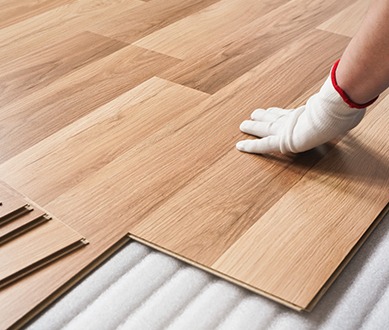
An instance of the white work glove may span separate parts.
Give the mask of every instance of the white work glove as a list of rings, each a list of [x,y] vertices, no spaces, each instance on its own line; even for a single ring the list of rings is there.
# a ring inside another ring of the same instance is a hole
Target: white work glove
[[[241,131],[262,138],[260,139],[239,141],[236,145],[238,150],[251,153],[269,153],[273,152],[290,153],[296,153],[305,151],[311,149],[335,138],[353,128],[361,121],[365,113],[366,108],[353,108],[344,101],[345,95],[343,91],[336,85],[338,90],[335,89],[336,80],[332,80],[330,75],[318,93],[310,97],[304,106],[294,109],[288,110],[277,108],[270,108],[266,110],[260,109],[255,110],[251,115],[251,120],[245,120],[240,126]],[[340,92],[344,94],[341,98]],[[334,75],[334,66],[332,75]]]

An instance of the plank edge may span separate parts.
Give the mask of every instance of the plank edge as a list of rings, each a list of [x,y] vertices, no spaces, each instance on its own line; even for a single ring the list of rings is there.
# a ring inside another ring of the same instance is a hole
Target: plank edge
[[[229,276],[218,271],[200,264],[188,258],[186,258],[153,243],[143,239],[130,233],[127,235],[133,240],[150,247],[156,250],[173,257],[190,265],[207,272],[222,279],[239,286],[250,291],[265,297],[273,301],[281,304],[298,312],[304,311],[306,310],[302,307],[291,303],[278,297],[271,295],[271,294],[254,287]]]
[[[376,228],[378,225],[389,212],[389,202],[387,204],[374,220],[358,241],[353,247],[326,282],[311,301],[305,308],[306,312],[311,312],[313,309],[342,272],[355,255],[363,245],[371,234]]]
[[[16,321],[9,327],[10,330],[15,329],[19,329],[25,326],[52,304],[73,288],[77,284],[85,278],[94,270],[102,264],[122,247],[130,240],[128,236],[125,236],[110,247],[90,263],[83,269],[73,277],[53,292],[29,311]]]

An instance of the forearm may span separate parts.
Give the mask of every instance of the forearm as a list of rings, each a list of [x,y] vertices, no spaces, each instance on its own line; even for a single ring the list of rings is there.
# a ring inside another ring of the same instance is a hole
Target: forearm
[[[337,68],[336,77],[338,84],[346,93],[352,101],[362,104],[368,102],[374,98],[387,88],[389,87],[389,0],[371,0],[370,6],[367,14],[359,30],[346,49]]]

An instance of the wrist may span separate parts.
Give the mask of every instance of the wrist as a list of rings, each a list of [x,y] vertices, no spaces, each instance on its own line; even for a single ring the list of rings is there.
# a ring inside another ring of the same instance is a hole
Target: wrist
[[[340,61],[341,60],[337,60],[333,66],[331,70],[331,75],[330,73],[332,84],[334,88],[342,99],[350,108],[363,109],[372,104],[378,99],[378,96],[375,97],[366,102],[361,103],[357,102],[353,98],[352,99],[347,91],[343,88],[342,88],[344,86],[341,82],[342,87],[338,83],[337,69]],[[349,89],[346,90],[350,90],[350,87]]]

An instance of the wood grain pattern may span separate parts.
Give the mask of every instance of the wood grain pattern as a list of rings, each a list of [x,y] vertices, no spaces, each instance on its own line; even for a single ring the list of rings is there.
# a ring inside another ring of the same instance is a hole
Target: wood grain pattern
[[[7,159],[29,147],[92,111],[123,93],[155,75],[159,72],[177,63],[178,60],[133,46],[128,46],[58,79],[43,89],[10,103],[2,108],[0,115],[0,122],[12,124],[2,128],[0,138],[3,142],[0,146],[0,161]],[[46,123],[40,126],[39,123]]]
[[[199,103],[207,99],[208,95],[158,78],[152,78],[134,88],[61,130],[0,166],[0,171],[5,179],[15,187],[23,187],[23,192],[41,205],[45,205],[93,174],[103,169],[122,155],[134,148],[133,154],[141,153],[142,146],[155,144],[178,129],[196,118],[198,112],[191,110]],[[34,178],[27,182],[26,178],[35,172]],[[108,211],[112,213],[112,209],[102,205]],[[55,177],[58,184],[52,184]],[[41,189],[35,189],[38,184]]]
[[[59,39],[68,39],[77,35],[81,32],[85,31],[98,20],[102,17],[107,18],[130,8],[146,4],[139,0],[111,0],[113,1],[97,0],[93,1],[87,0],[76,0],[70,4],[61,6],[24,20],[1,29],[0,38],[0,63],[4,64],[14,60],[16,58],[27,55],[51,44],[57,44]]]
[[[0,110],[0,178],[88,238],[89,245],[0,290],[0,329],[22,324],[84,275],[128,234],[142,241],[209,271],[296,309],[303,309],[329,286],[328,277],[371,224],[387,197],[387,169],[382,163],[387,157],[383,142],[386,125],[373,120],[388,104],[387,97],[371,110],[358,131],[303,155],[292,157],[274,155],[258,156],[239,153],[233,145],[244,136],[238,129],[240,123],[257,107],[292,107],[303,104],[308,96],[317,91],[330,69],[351,38],[321,28],[324,21],[346,32],[352,20],[336,18],[337,14],[345,16],[353,1],[295,0],[259,1],[213,0],[151,1],[129,0],[75,0],[67,4],[49,8],[27,12],[0,30],[0,73],[3,105]],[[270,271],[257,275],[258,259],[269,260],[273,255],[258,253],[266,248],[252,238],[259,234],[279,256],[268,269],[276,272],[285,255],[296,263],[285,262],[285,268],[272,281]],[[337,211],[329,213],[317,227],[309,222],[312,216],[329,205]],[[325,270],[315,279],[301,273],[305,266],[297,261],[305,258],[309,254],[307,269],[315,276],[313,265]],[[300,238],[308,232],[318,239],[317,249],[307,246]],[[324,250],[343,230],[348,232],[338,244],[339,250]],[[370,195],[360,208],[356,203],[365,190]],[[371,159],[382,157],[378,172],[374,172]],[[44,227],[46,223],[18,237],[16,241]],[[300,251],[300,259],[290,251],[282,250],[286,246]],[[291,232],[279,235],[276,225]],[[313,204],[317,207],[310,213],[302,213]],[[293,200],[299,201],[294,211],[290,206]],[[365,152],[374,157],[362,159]],[[305,188],[318,193],[311,196]],[[285,240],[269,239],[275,235]],[[323,205],[316,201],[322,195]],[[355,226],[350,219],[360,220]]]
[[[91,26],[89,30],[99,34],[107,36],[128,43],[134,42],[146,36],[151,33],[169,25],[210,5],[220,0],[153,0],[148,3],[134,8],[127,8],[114,16],[102,17]]]
[[[215,4],[151,34],[134,43],[135,45],[159,52],[176,58],[185,59],[195,55],[211,45],[217,44],[219,40],[233,32],[238,28],[251,22],[260,16],[286,2],[285,0],[267,1],[246,0],[244,7],[240,0],[221,0]]]
[[[159,75],[160,77],[212,94],[228,84],[285,46],[286,43],[290,43],[299,38],[304,38],[307,31],[346,6],[350,1],[323,1],[290,1],[268,13],[264,12],[251,22],[245,25],[243,24],[223,37],[203,45],[186,60]],[[185,47],[185,43],[174,43],[174,38],[167,33],[162,35],[164,29],[157,33],[155,39],[161,42],[161,46],[155,49],[161,52],[165,52],[164,45],[173,45],[177,47]],[[144,39],[147,40],[152,39],[152,35]],[[142,39],[138,44],[143,46]],[[314,45],[308,47],[313,50]],[[173,51],[174,56],[178,55]],[[148,47],[148,43],[144,46]]]
[[[61,5],[67,4],[72,2],[75,0],[48,0],[40,1],[36,0],[32,1],[30,0],[20,0],[18,1],[0,1],[0,28],[16,23],[25,19],[39,14]]]
[[[339,34],[350,37],[353,37],[357,32],[366,12],[369,5],[370,1],[363,0],[359,0],[354,2],[348,7],[329,19],[318,26],[318,28],[327,31]]]
[[[389,141],[379,127],[389,125],[389,120],[385,113],[389,103],[388,96],[366,117],[363,125],[357,128],[339,143],[339,147],[333,150],[320,162],[315,166],[262,217],[212,265],[213,269],[242,280],[246,283],[304,308],[308,306],[314,297],[369,227],[371,223],[362,220],[369,218],[376,218],[388,202],[389,170]],[[334,208],[337,203],[343,206]]]
[[[55,257],[57,253],[64,253],[66,249],[73,249],[75,245],[80,246],[84,244],[82,241],[83,237],[79,234],[58,220],[52,220],[41,226],[32,230],[24,235],[5,244],[0,247],[0,263],[2,266],[0,270],[0,288],[9,284],[46,263],[50,261],[50,259]]]
[[[0,106],[4,106],[12,101],[25,97],[48,85],[57,79],[81,67],[106,56],[126,46],[126,44],[88,32],[83,32],[71,38],[63,40],[57,43],[16,59],[8,63],[0,64],[0,88],[2,92],[0,99]]]

